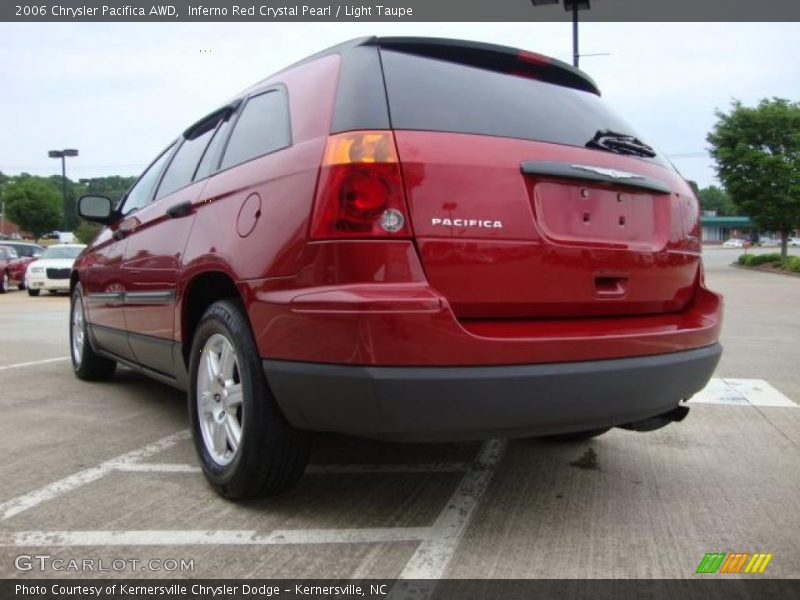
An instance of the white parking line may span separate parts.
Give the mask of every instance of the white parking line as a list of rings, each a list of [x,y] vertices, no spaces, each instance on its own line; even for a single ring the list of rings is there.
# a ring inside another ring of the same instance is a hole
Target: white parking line
[[[334,464],[326,465],[308,465],[304,474],[315,474],[322,475],[331,474],[335,475],[346,474],[392,474],[415,473],[442,473],[465,472],[470,469],[470,463],[423,463],[419,464],[365,464],[343,465]],[[200,467],[187,464],[155,463],[126,463],[115,466],[117,470],[125,472],[160,473],[201,473]]]
[[[56,362],[59,362],[68,360],[71,358],[68,356],[63,356],[65,357],[60,357],[40,360],[36,361],[25,362],[1,366],[0,367],[0,371],[39,365]]]
[[[71,491],[98,479],[121,467],[147,458],[174,446],[178,443],[189,438],[189,430],[182,430],[161,439],[136,450],[119,456],[94,467],[88,468],[38,489],[0,503],[0,520],[5,520],[47,501]]]
[[[431,533],[430,527],[412,528],[397,527],[393,528],[277,530],[265,534],[252,530],[144,530],[122,531],[36,531],[0,532],[0,547],[62,547],[85,546],[97,547],[118,546],[172,546],[195,545],[271,545],[382,543],[425,540]]]
[[[691,398],[690,402],[695,403],[767,407],[774,407],[797,408],[798,405],[764,380],[757,379],[712,378],[706,387]]]
[[[276,530],[266,533],[253,530],[182,530],[62,531],[0,531],[0,547],[70,547],[222,545],[358,544],[371,543],[422,542],[402,571],[401,578],[437,579],[442,577],[490,481],[506,447],[506,440],[491,440],[483,445],[474,463],[436,463],[381,465],[311,465],[309,473],[326,474],[355,473],[359,474],[465,472],[457,489],[431,527],[388,527],[384,528]],[[141,461],[170,448],[190,437],[188,430],[182,430],[145,446],[0,504],[0,514],[4,520],[114,472],[171,473],[196,473],[201,469],[189,464],[161,463],[146,463]],[[432,591],[431,587],[407,587],[396,590],[405,597],[427,597]]]
[[[200,468],[189,464],[148,463],[127,463],[114,466],[117,471],[132,473],[192,473],[194,474],[202,472]]]
[[[482,497],[486,491],[505,450],[507,444],[505,440],[490,440],[484,444],[475,463],[470,468],[449,500],[445,508],[434,523],[430,537],[422,543],[401,572],[400,579],[438,579],[444,576],[447,567]],[[417,592],[400,588],[399,593],[415,597]]]

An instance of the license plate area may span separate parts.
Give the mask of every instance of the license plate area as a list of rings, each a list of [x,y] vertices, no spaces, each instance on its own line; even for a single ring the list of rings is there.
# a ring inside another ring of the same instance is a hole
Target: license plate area
[[[533,207],[537,223],[542,233],[552,240],[567,244],[590,245],[643,246],[650,250],[664,243],[665,233],[659,209],[658,198],[652,194],[610,187],[541,181],[533,184]]]

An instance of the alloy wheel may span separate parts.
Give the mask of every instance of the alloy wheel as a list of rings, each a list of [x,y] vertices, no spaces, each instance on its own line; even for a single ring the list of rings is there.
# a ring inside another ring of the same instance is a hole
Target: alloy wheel
[[[222,334],[214,333],[206,342],[202,349],[197,374],[197,403],[199,422],[204,446],[208,454],[215,463],[221,466],[229,465],[237,454],[241,441],[244,414],[243,409],[243,392],[239,369],[238,358],[231,342]]]

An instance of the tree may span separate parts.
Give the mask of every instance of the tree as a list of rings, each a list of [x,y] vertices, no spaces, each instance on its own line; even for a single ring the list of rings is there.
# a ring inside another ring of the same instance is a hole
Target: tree
[[[38,240],[43,234],[59,227],[62,221],[62,204],[60,192],[44,179],[23,174],[13,178],[3,186],[2,195],[6,210],[7,217],[18,225],[21,229],[30,233]]]
[[[82,193],[91,193],[106,196],[116,203],[134,183],[137,177],[106,176],[108,177],[94,178],[88,181],[88,185]]]
[[[755,107],[746,107],[734,100],[730,113],[716,111],[717,121],[707,138],[711,146],[711,153],[717,163],[718,176],[736,206],[764,229],[781,232],[781,258],[786,261],[788,237],[792,229],[800,224],[800,104],[777,98],[763,100]]]
[[[92,223],[87,221],[81,221],[75,231],[75,236],[80,243],[89,244],[96,236],[102,228],[102,226],[96,223]]]
[[[722,189],[716,186],[712,185],[707,187],[698,189],[696,192],[700,205],[701,210],[706,211],[715,211],[719,216],[732,215],[736,215],[737,212],[736,207],[727,193]]]

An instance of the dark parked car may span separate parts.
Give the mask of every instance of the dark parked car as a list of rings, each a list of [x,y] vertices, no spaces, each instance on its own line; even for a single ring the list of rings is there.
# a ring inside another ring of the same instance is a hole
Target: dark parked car
[[[12,248],[16,251],[17,257],[9,262],[7,268],[9,286],[16,286],[21,290],[25,289],[25,273],[28,265],[40,257],[45,248],[37,244],[15,241],[11,242],[3,241],[0,245]]]
[[[109,199],[87,195],[78,202],[81,217],[108,225],[77,260],[72,275],[71,349],[74,371],[83,380],[109,377],[118,362],[187,391],[195,442],[206,478],[226,498],[243,498],[279,492],[292,484],[305,470],[310,432],[329,431],[390,440],[422,441],[532,436],[592,437],[616,426],[648,431],[683,418],[688,409],[680,404],[706,385],[720,357],[721,297],[706,288],[702,267],[698,203],[687,183],[662,155],[605,106],[594,82],[579,70],[538,54],[486,44],[437,39],[371,38],[349,42],[308,58],[251,87],[188,128],[156,157],[116,208]]]

